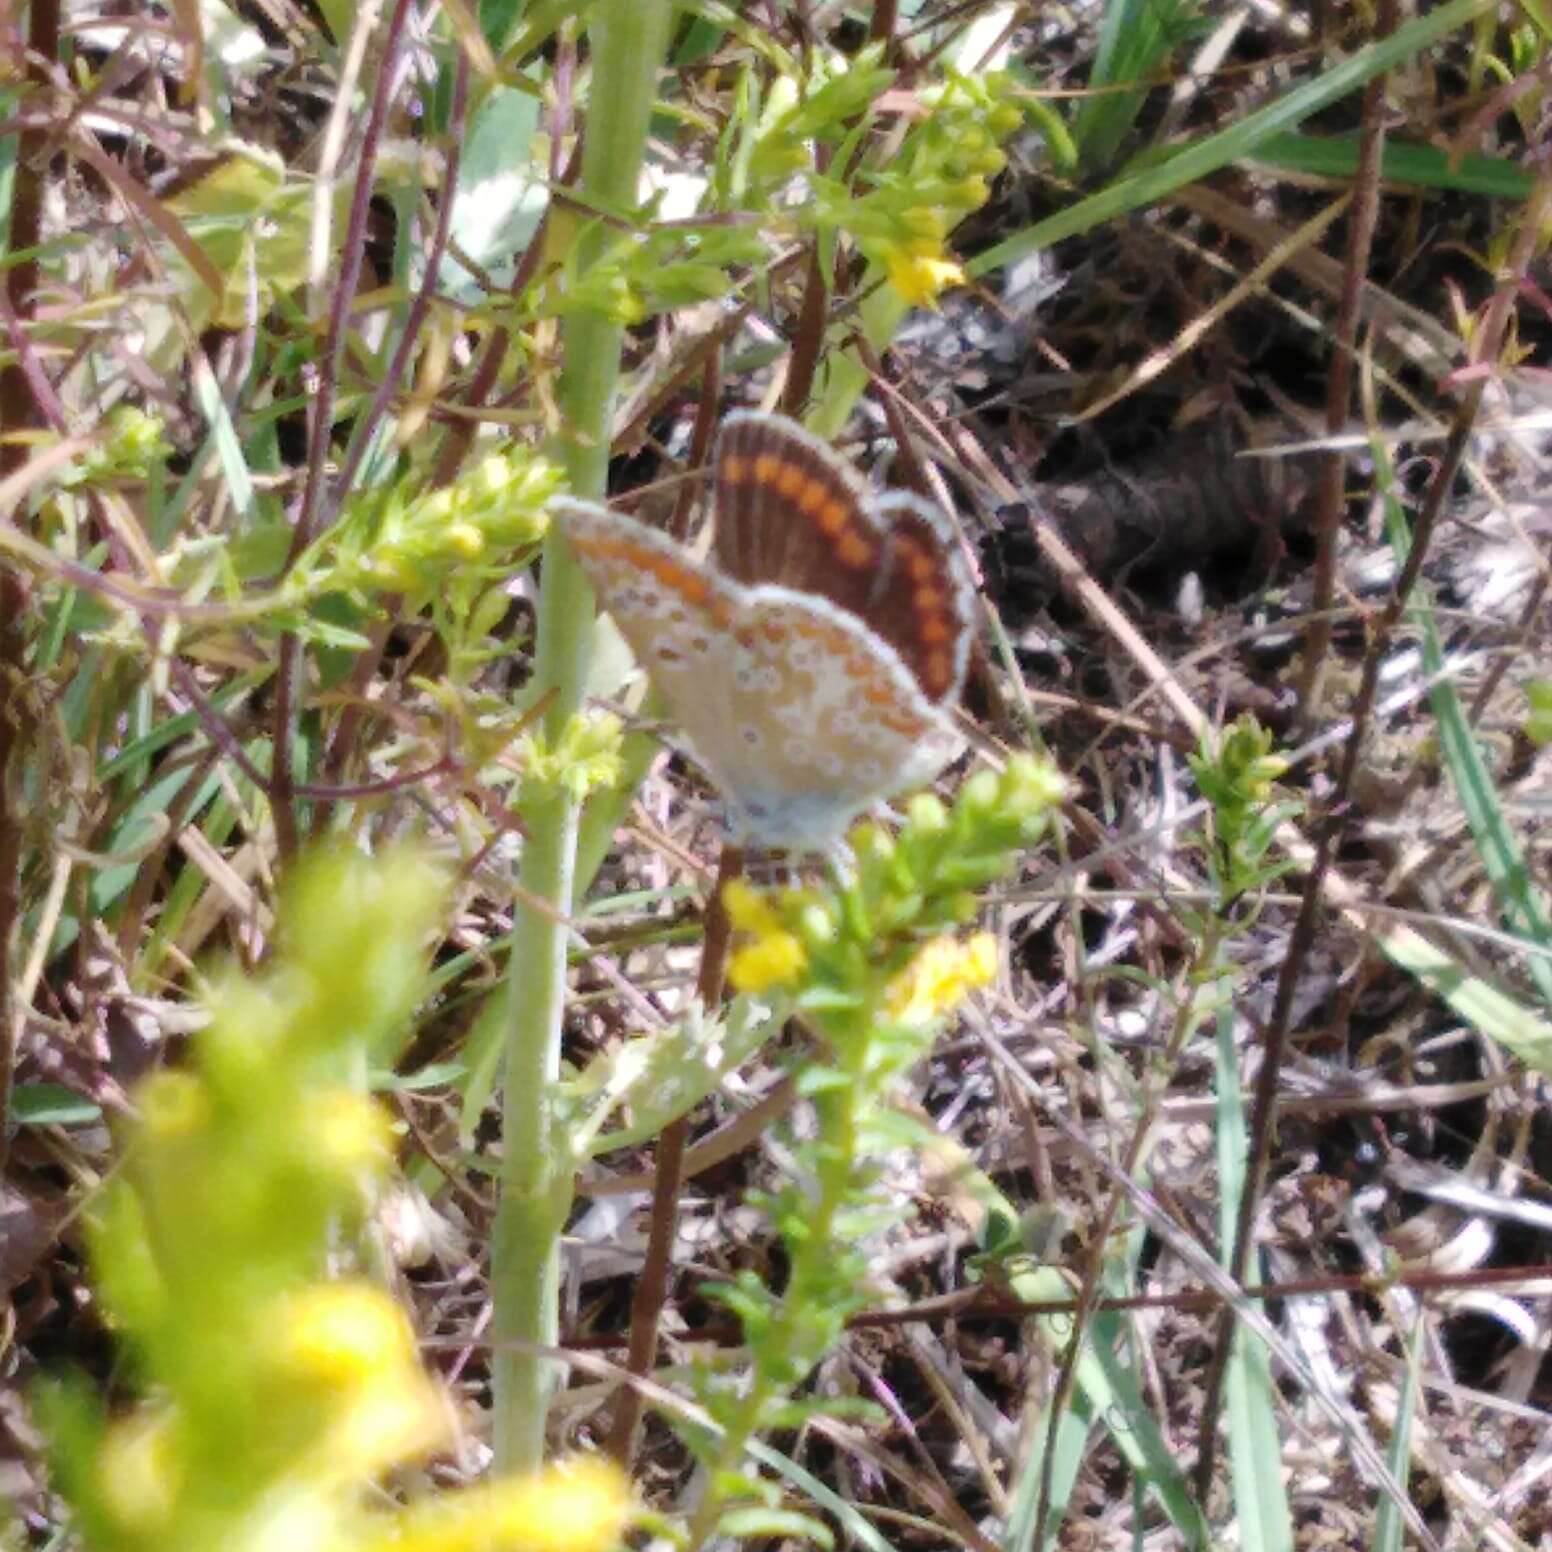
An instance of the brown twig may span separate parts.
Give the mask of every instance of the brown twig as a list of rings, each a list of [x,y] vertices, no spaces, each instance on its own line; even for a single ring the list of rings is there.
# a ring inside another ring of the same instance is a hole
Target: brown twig
[[[1369,82],[1364,91],[1359,151],[1350,214],[1343,286],[1334,329],[1325,409],[1327,430],[1335,439],[1345,430],[1351,413],[1353,370],[1363,293],[1379,209],[1381,160],[1384,143],[1388,73],[1381,73]],[[1344,500],[1347,455],[1335,447],[1321,461],[1313,519],[1318,544],[1313,577],[1313,619],[1305,640],[1298,695],[1307,722],[1316,715],[1322,672],[1331,641],[1330,609],[1334,598],[1337,570],[1337,545]],[[1382,0],[1376,38],[1388,35],[1397,25],[1397,0]]]
[[[1086,1305],[1082,1295],[1060,1299],[1025,1301],[990,1281],[894,1307],[857,1312],[846,1319],[847,1330],[888,1330],[910,1325],[976,1319],[996,1320],[1072,1316],[1085,1306],[1091,1315],[1159,1310],[1181,1313],[1208,1312],[1225,1307],[1226,1294],[1216,1287],[1181,1287],[1162,1292],[1102,1296]],[[1377,1298],[1393,1288],[1425,1295],[1494,1289],[1508,1296],[1544,1298],[1552,1288],[1552,1262],[1525,1266],[1479,1267],[1457,1272],[1421,1267],[1388,1275],[1364,1273],[1329,1274],[1247,1285],[1238,1292],[1246,1301],[1260,1303],[1290,1299],[1341,1296]],[[742,1345],[748,1337],[738,1320],[709,1322],[681,1333],[686,1345]],[[563,1345],[569,1350],[597,1351],[626,1346],[628,1335],[623,1332],[576,1332],[565,1335]]]

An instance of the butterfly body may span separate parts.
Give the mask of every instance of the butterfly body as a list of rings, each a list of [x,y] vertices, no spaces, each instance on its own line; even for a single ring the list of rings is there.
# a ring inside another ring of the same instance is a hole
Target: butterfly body
[[[856,817],[882,798],[930,779],[963,748],[944,711],[962,681],[969,628],[969,576],[950,546],[946,519],[912,496],[871,501],[848,468],[825,447],[778,416],[731,416],[717,447],[717,565],[636,520],[590,503],[563,500],[554,506],[562,528],[599,595],[728,802],[733,831],[757,845],[827,851]]]

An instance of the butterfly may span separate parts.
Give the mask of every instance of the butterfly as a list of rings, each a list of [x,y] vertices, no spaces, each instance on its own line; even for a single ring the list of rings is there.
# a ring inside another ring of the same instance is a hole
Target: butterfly
[[[952,523],[937,507],[910,493],[872,494],[846,461],[793,421],[777,415],[738,411],[725,420],[714,453],[714,543],[708,560],[638,520],[592,503],[560,498],[551,507],[589,580],[725,799],[731,832],[738,841],[805,852],[829,851],[858,816],[885,798],[933,779],[963,748],[949,718],[964,681],[973,630],[974,588]]]

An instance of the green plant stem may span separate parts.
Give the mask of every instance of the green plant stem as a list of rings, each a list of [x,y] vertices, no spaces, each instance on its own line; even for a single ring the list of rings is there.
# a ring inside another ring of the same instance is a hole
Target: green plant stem
[[[555,1133],[552,1106],[565,994],[566,920],[572,908],[578,814],[575,800],[562,790],[529,812],[509,972],[501,1194],[492,1249],[494,1450],[497,1470],[535,1470],[543,1461],[546,1415],[556,1369],[535,1350],[557,1339],[558,1239],[570,1198],[570,1167]],[[601,0],[591,11],[592,79],[580,183],[586,203],[599,209],[633,207],[647,131],[674,11],[672,0]],[[567,470],[574,493],[591,498],[604,494],[623,325],[600,314],[580,313],[567,320],[562,337],[563,365],[556,397],[564,430],[552,452]],[[553,739],[581,705],[595,613],[591,589],[558,533],[547,538],[535,653],[539,688],[553,693],[545,726]],[[580,268],[605,234],[594,230],[581,236]]]
[[[838,1216],[856,1195],[861,1108],[878,1094],[867,1073],[868,1023],[874,1017],[883,991],[879,986],[866,1012],[854,1015],[855,1024],[833,1048],[837,1067],[851,1080],[814,1098],[819,1133],[813,1156],[821,1161],[817,1174],[817,1195],[803,1241],[786,1246],[793,1259],[781,1315],[761,1344],[748,1392],[735,1418],[719,1441],[717,1458],[707,1477],[707,1489],[696,1511],[688,1537],[689,1552],[696,1552],[712,1538],[726,1500],[724,1484],[736,1478],[769,1404],[783,1391],[795,1359],[816,1363],[823,1354],[806,1352],[815,1277],[822,1280],[835,1251]]]
[[[821,370],[822,388],[818,403],[805,420],[809,431],[830,442],[843,432],[852,411],[870,381],[864,353],[846,342],[855,326],[876,356],[887,350],[911,307],[890,285],[878,283],[883,276],[876,266],[870,266],[863,287],[865,294],[859,308],[859,318],[835,329],[830,347],[822,355],[829,365]]]

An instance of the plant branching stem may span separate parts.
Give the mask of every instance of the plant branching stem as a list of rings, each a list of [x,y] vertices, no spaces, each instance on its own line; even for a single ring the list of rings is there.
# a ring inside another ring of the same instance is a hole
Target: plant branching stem
[[[1280,972],[1256,1084],[1251,1124],[1252,1154],[1240,1207],[1230,1271],[1243,1284],[1250,1262],[1254,1215],[1269,1165],[1279,1079],[1291,1022],[1294,997],[1315,935],[1328,873],[1345,829],[1344,818],[1372,714],[1381,668],[1417,583],[1445,502],[1452,493],[1489,380],[1484,372],[1466,387],[1422,504],[1393,591],[1371,629],[1343,759],[1318,839],[1299,912]],[[1473,363],[1491,369],[1498,363],[1515,302],[1552,204],[1552,173],[1544,169],[1520,214],[1520,223],[1474,342]],[[1213,1363],[1208,1373],[1195,1477],[1198,1494],[1205,1500],[1215,1461],[1217,1415],[1232,1334],[1233,1310],[1221,1316]]]
[[[559,1235],[570,1200],[571,1165],[555,1133],[552,1107],[565,993],[566,921],[572,911],[578,804],[563,788],[534,805],[522,861],[509,980],[504,1099],[503,1170],[492,1255],[494,1440],[497,1470],[534,1470],[541,1464],[554,1366],[534,1350],[556,1342]],[[603,0],[591,12],[592,84],[582,165],[582,191],[596,209],[633,207],[657,81],[674,14],[672,0]],[[604,494],[623,328],[614,318],[589,311],[565,321],[557,402],[563,429],[552,451],[581,497]],[[554,739],[581,705],[595,613],[591,587],[558,532],[546,538],[536,651],[538,687],[552,695],[545,730]],[[581,234],[578,260],[583,269],[608,234],[599,227]]]

